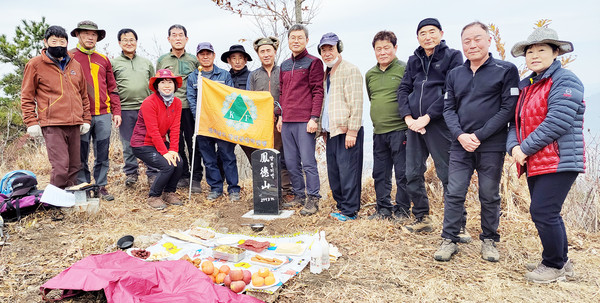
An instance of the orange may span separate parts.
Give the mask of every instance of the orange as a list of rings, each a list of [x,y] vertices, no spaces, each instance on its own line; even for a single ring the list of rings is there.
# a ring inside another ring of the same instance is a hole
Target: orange
[[[227,274],[221,272],[219,273],[218,273],[215,279],[215,283],[219,284],[223,283],[224,279],[227,275]]]
[[[275,280],[274,275],[270,275],[268,276],[266,276],[268,277],[264,278],[264,281],[265,285],[271,285],[275,283]]]
[[[230,267],[227,265],[223,265],[219,268],[219,272],[224,273],[225,275],[229,274],[230,270]]]
[[[269,270],[268,268],[264,267],[263,267],[259,269],[258,274],[260,277],[264,278],[268,276],[270,271]]]
[[[259,276],[256,276],[252,277],[252,285],[256,287],[260,287],[264,285],[264,278]]]
[[[214,266],[212,262],[208,261],[203,261],[201,265],[202,270],[205,274],[209,275],[213,274],[214,270]]]
[[[214,284],[215,281],[215,277],[213,275],[209,275],[209,276]]]

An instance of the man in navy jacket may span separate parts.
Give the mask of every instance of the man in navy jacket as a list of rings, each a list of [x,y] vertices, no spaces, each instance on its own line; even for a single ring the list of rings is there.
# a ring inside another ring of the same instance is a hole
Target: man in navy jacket
[[[407,192],[414,205],[412,211],[415,217],[415,221],[405,227],[411,232],[430,232],[433,228],[432,223],[429,217],[429,202],[425,186],[425,177],[427,157],[431,154],[434,161],[437,175],[442,182],[444,197],[447,191],[448,177],[449,152],[451,141],[451,136],[442,114],[444,105],[444,86],[447,72],[463,63],[462,55],[460,51],[448,47],[443,39],[443,33],[441,25],[436,18],[426,18],[417,25],[417,39],[420,45],[409,58],[403,79],[398,89],[399,112],[408,126],[406,152],[406,166]],[[462,242],[470,242],[470,237],[464,228],[465,220],[463,220],[460,236]]]
[[[458,252],[459,233],[461,225],[465,199],[473,172],[477,170],[478,174],[482,232],[479,237],[482,242],[482,258],[488,261],[497,262],[500,258],[495,243],[501,239],[497,231],[499,222],[500,208],[499,184],[501,179],[507,133],[507,124],[514,115],[514,110],[519,93],[518,88],[519,75],[515,64],[493,58],[489,52],[491,40],[487,26],[479,21],[467,25],[462,29],[461,38],[464,53],[468,60],[462,65],[455,68],[448,73],[446,85],[444,116],[453,140],[450,151],[448,190],[445,201],[442,243],[434,258],[439,261],[449,261],[452,255]]]

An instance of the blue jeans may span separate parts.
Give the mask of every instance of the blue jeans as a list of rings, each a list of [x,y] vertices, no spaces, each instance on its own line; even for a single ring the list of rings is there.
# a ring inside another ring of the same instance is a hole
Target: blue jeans
[[[306,132],[307,122],[284,122],[282,126],[282,137],[285,161],[289,173],[293,191],[295,195],[301,198],[306,197],[306,194],[315,197],[320,198],[320,184],[317,164],[315,156],[315,151],[316,145],[315,134]],[[306,175],[306,184],[303,176]]]
[[[562,217],[560,213],[565,199],[578,174],[577,172],[565,172],[561,173],[552,173],[529,177],[527,179],[529,189],[531,198],[530,211],[532,219],[535,224],[543,247],[542,258],[542,263],[547,266],[560,269],[568,259],[568,244],[565,226]]]
[[[202,156],[206,172],[206,180],[210,187],[212,192],[223,193],[223,179],[218,166],[217,153],[221,160],[222,160],[225,178],[228,185],[228,193],[239,192],[240,188],[238,184],[238,174],[235,151],[235,144],[233,143],[210,137],[200,135],[196,137],[198,145],[197,146]]]
[[[405,175],[406,161],[406,130],[399,130],[386,133],[373,135],[373,176],[376,195],[377,210],[386,209],[394,213],[400,212],[408,216],[410,207],[410,202],[407,191],[406,185],[407,183]],[[392,170],[394,171],[397,190],[395,200],[396,206],[392,205],[391,200],[392,180]]]
[[[358,212],[360,208],[362,180],[363,152],[364,131],[361,126],[356,139],[356,145],[346,150],[345,146],[346,134],[341,134],[331,138],[328,134],[326,146],[327,169],[329,182],[333,197],[336,202],[337,209],[344,215],[351,217],[355,216]]]
[[[93,173],[96,185],[103,186],[107,186],[107,176],[109,168],[109,151],[110,137],[112,125],[112,114],[104,114],[102,115],[92,116],[89,132],[80,136],[81,141],[80,144],[81,154],[80,152],[82,166],[77,179],[78,183],[91,182],[90,170],[88,166],[88,162],[90,146],[90,137],[92,140],[93,148],[95,159]]]
[[[444,215],[442,237],[458,243],[460,239],[458,235],[462,226],[464,226],[464,205],[467,193],[474,170],[477,170],[479,183],[479,198],[481,206],[481,226],[482,232],[479,237],[482,240],[487,239],[491,239],[497,242],[501,239],[497,231],[499,223],[500,209],[500,205],[501,201],[499,193],[499,186],[502,173],[505,152],[468,152],[464,150],[451,150],[450,157],[448,181],[448,190],[445,201]]]
[[[153,197],[157,197],[161,196],[163,192],[175,192],[176,190],[177,184],[183,172],[183,167],[180,159],[177,162],[177,166],[170,165],[163,155],[158,152],[154,146],[144,146],[140,147],[132,147],[135,156],[139,158],[148,165],[158,169],[158,173],[156,178],[150,189],[149,196]],[[168,143],[166,143],[166,144],[168,148]]]

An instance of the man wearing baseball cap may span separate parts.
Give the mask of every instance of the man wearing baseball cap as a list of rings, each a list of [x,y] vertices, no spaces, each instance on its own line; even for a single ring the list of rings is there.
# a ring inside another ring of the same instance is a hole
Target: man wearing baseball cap
[[[197,146],[201,153],[206,171],[206,180],[211,188],[207,198],[209,200],[214,200],[220,197],[223,193],[223,175],[227,181],[229,198],[232,202],[240,199],[240,190],[235,152],[235,143],[228,142],[215,138],[199,135],[197,138]],[[214,47],[208,42],[202,42],[198,44],[196,51],[200,67],[190,74],[187,80],[187,97],[192,113],[195,118],[197,109],[200,105],[197,99],[198,97],[197,91],[199,74],[211,80],[233,87],[234,83],[229,72],[214,65],[215,55]],[[222,160],[223,174],[221,173],[218,162],[218,158]]]
[[[202,168],[200,152],[193,153],[193,145],[192,140],[194,133],[194,118],[187,100],[186,89],[188,75],[198,68],[199,64],[194,55],[186,52],[185,47],[189,39],[187,36],[187,30],[183,25],[175,24],[168,28],[168,40],[171,46],[170,52],[159,57],[157,61],[156,70],[165,69],[171,70],[174,74],[182,77],[183,85],[176,90],[175,95],[182,101],[181,125],[180,129],[179,150],[183,167],[183,174],[177,185],[180,188],[187,188],[191,183],[191,189],[192,193],[201,193]],[[192,160],[192,156],[194,160],[193,175],[190,174],[190,167]]]
[[[398,89],[399,112],[408,126],[406,150],[406,168],[407,190],[409,196],[413,203],[412,212],[415,217],[415,221],[405,227],[411,232],[428,232],[433,229],[432,222],[429,216],[429,202],[425,185],[425,173],[427,169],[427,158],[431,155],[435,165],[435,171],[442,184],[444,198],[447,191],[449,154],[451,139],[450,133],[443,116],[443,110],[444,102],[443,98],[446,75],[451,69],[463,63],[461,51],[449,48],[443,38],[442,26],[437,18],[426,18],[419,22],[416,33],[419,46],[409,58],[403,79]],[[460,234],[461,242],[468,242],[472,239],[464,227],[466,220],[466,212]]]
[[[329,214],[335,219],[341,221],[354,220],[360,208],[362,170],[363,162],[363,143],[364,133],[362,125],[363,99],[363,82],[360,70],[354,65],[342,59],[343,43],[335,33],[327,33],[322,37],[318,46],[318,52],[321,56],[326,66],[324,85],[324,97],[320,125],[326,144],[326,153],[328,177],[332,195],[339,211]]]
[[[221,62],[227,63],[232,67],[229,71],[232,78],[235,88],[246,90],[247,80],[250,73],[246,65],[248,61],[252,61],[251,56],[247,53],[242,45],[237,44],[231,46],[229,50],[221,55]]]
[[[121,123],[121,112],[120,99],[117,91],[117,87],[110,61],[106,56],[96,51],[96,43],[104,39],[106,34],[105,30],[99,29],[96,23],[86,20],[78,23],[76,28],[71,31],[71,36],[77,37],[79,41],[76,48],[70,51],[74,54],[74,59],[80,63],[87,83],[90,108],[92,118],[90,131],[81,135],[81,156],[82,168],[78,175],[78,183],[91,182],[90,170],[88,166],[88,161],[90,146],[90,137],[94,146],[94,154],[95,158],[93,173],[96,184],[100,186],[100,196],[109,202],[115,198],[106,189],[109,166],[109,160],[108,156],[111,130],[111,119],[118,128]]]

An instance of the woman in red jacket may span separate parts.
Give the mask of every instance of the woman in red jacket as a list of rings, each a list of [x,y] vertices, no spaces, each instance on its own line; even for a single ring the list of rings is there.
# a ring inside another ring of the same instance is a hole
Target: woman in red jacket
[[[183,167],[178,153],[181,111],[182,105],[181,100],[174,96],[174,92],[182,85],[182,78],[173,74],[170,70],[161,69],[149,80],[149,87],[154,93],[145,99],[140,108],[137,121],[130,142],[135,156],[150,166],[157,168],[159,172],[151,186],[147,204],[156,209],[164,209],[168,204],[175,205],[183,205],[182,201],[176,196],[176,186],[183,172]]]
[[[570,71],[561,67],[561,62],[556,58],[573,50],[572,42],[558,40],[558,34],[553,30],[544,27],[535,29],[526,41],[519,42],[510,50],[514,57],[524,56],[528,67],[533,73],[519,83],[520,95],[515,112],[515,118],[512,122],[507,141],[507,150],[516,161],[520,174],[526,172],[531,199],[530,213],[539,235],[543,248],[541,263],[527,264],[529,272],[524,275],[527,280],[539,283],[547,283],[559,280],[565,280],[565,276],[574,276],[573,266],[568,256],[568,245],[564,222],[560,213],[566,197],[578,174],[584,172],[585,166],[583,128],[583,117],[585,109],[583,98],[584,88],[582,82]]]

